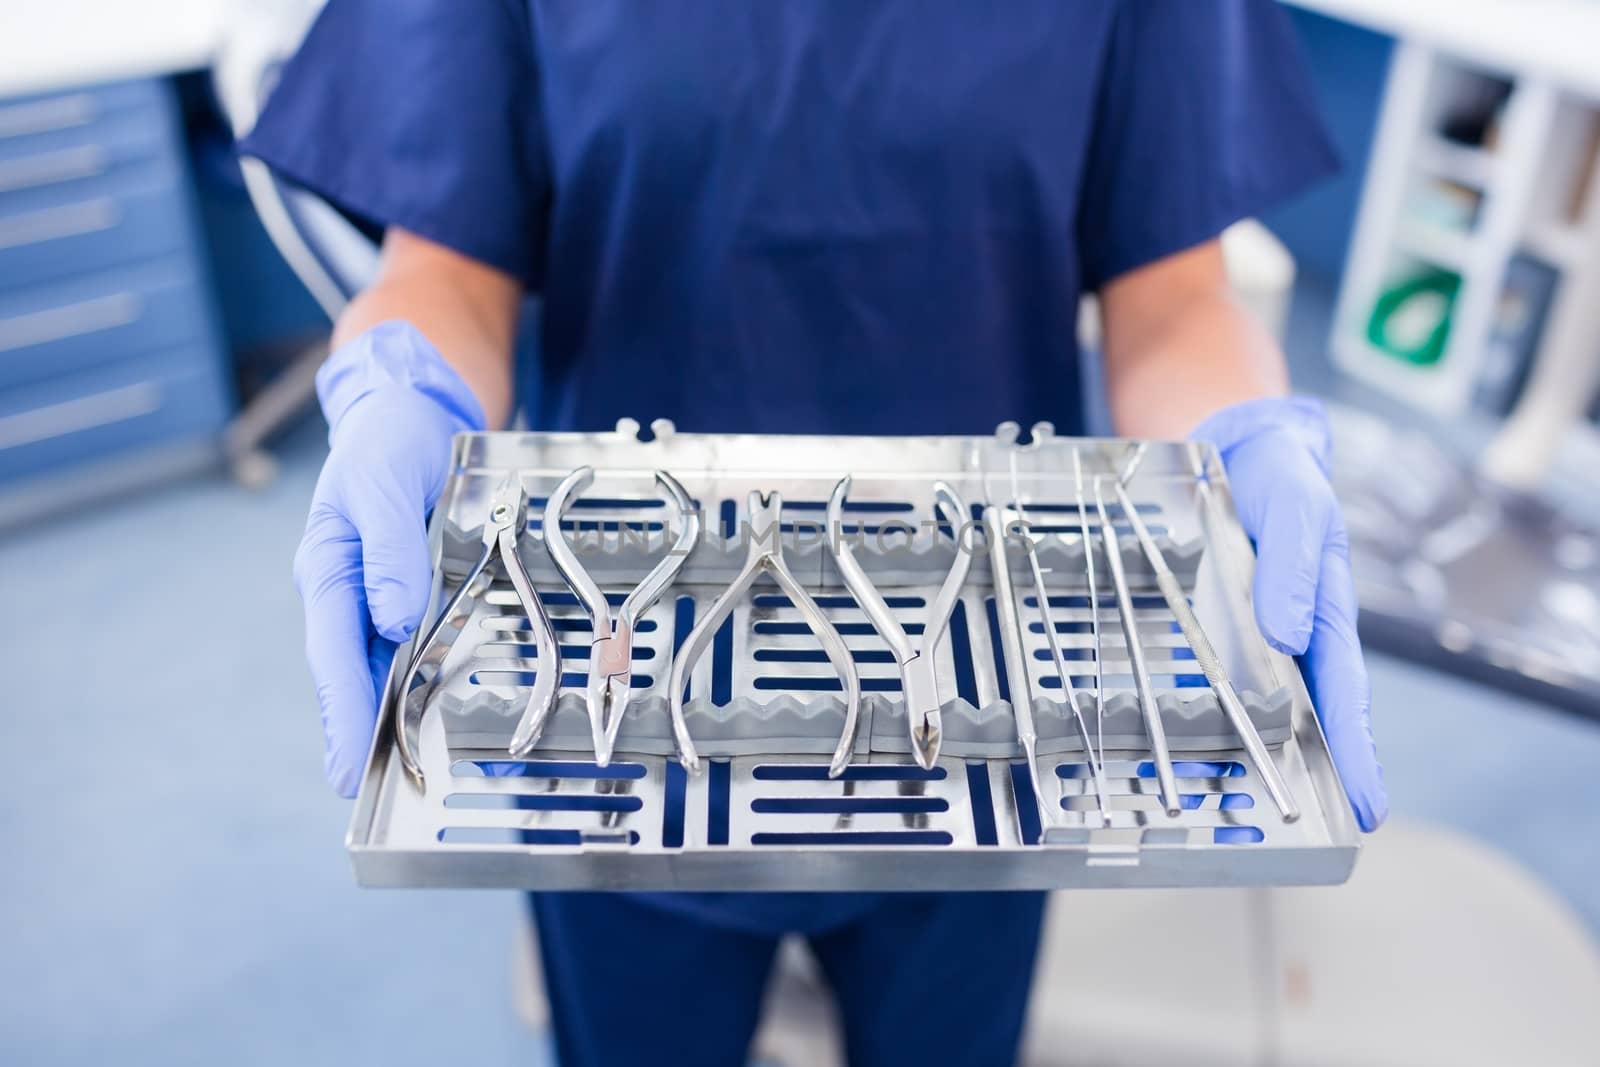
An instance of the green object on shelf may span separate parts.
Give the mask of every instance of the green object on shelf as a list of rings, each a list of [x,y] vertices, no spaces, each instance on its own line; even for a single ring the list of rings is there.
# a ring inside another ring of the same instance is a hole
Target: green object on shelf
[[[1366,329],[1367,339],[1377,349],[1397,358],[1419,366],[1435,365],[1442,359],[1454,301],[1461,284],[1460,275],[1444,269],[1428,269],[1415,274],[1385,290],[1375,304]]]

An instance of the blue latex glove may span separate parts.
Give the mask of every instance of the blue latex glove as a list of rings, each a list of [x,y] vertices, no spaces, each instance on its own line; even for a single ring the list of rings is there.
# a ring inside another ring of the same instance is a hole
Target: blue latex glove
[[[1308,398],[1267,398],[1242,403],[1217,413],[1195,430],[1193,437],[1218,446],[1243,527],[1257,546],[1254,603],[1258,625],[1271,646],[1298,658],[1336,765],[1361,829],[1372,832],[1387,817],[1388,801],[1371,731],[1369,682],[1356,631],[1357,606],[1349,559],[1348,537],[1330,482],[1330,434],[1322,405]]]
[[[486,417],[468,386],[414,327],[400,321],[380,324],[335,352],[317,374],[317,393],[330,429],[330,453],[317,483],[304,536],[294,559],[294,578],[304,606],[307,656],[319,698],[325,737],[325,770],[330,783],[343,797],[355,796],[376,722],[377,698],[397,645],[412,633],[426,608],[431,580],[425,517],[443,490],[454,433],[484,429]]]

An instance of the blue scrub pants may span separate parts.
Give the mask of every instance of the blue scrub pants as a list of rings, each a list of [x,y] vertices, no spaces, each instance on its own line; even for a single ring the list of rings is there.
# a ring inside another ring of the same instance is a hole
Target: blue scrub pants
[[[647,899],[623,894],[534,894],[530,899],[538,931],[560,1065],[570,1067],[695,1064],[710,1067],[744,1067],[779,939],[797,915],[825,914],[822,924],[800,925],[838,1001],[848,1059],[854,1065],[998,1065],[1015,1063],[1043,917],[1043,893],[894,894],[870,897],[854,908],[829,907],[826,896],[811,910],[793,896],[771,896],[759,911],[730,906],[740,919],[725,924]]]

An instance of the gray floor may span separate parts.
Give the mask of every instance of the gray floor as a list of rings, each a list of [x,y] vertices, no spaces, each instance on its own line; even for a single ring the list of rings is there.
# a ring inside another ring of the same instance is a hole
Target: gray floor
[[[322,783],[317,715],[300,655],[301,621],[288,567],[322,451],[319,427],[307,424],[286,444],[283,477],[266,491],[249,494],[216,477],[85,511],[68,522],[8,535],[0,544],[0,585],[12,614],[0,666],[13,681],[4,716],[7,761],[0,788],[0,1063],[331,1064],[440,1061],[459,1055],[478,1064],[538,1064],[548,1061],[547,1043],[517,1026],[509,1001],[509,942],[517,900],[509,894],[357,892],[341,847],[347,809]],[[1374,706],[1396,814],[1448,822],[1499,845],[1545,878],[1600,932],[1600,840],[1580,799],[1600,763],[1600,727],[1375,656]]]
[[[300,652],[302,624],[288,568],[321,455],[320,428],[308,425],[289,444],[282,480],[258,495],[213,478],[105,507],[59,526],[12,535],[0,544],[0,586],[17,615],[4,644],[7,762],[0,791],[0,1064],[332,1064],[453,1062],[532,1065],[549,1062],[544,1039],[522,1030],[511,1013],[509,981],[515,898],[511,894],[367,893],[356,890],[342,846],[348,807],[324,786],[317,713]]]

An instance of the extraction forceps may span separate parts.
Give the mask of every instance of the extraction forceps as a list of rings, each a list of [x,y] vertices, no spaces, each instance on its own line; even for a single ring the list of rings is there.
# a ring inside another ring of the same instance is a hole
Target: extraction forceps
[[[536,657],[534,685],[515,735],[536,737],[554,707],[560,684],[561,670],[559,646],[553,628],[516,546],[526,524],[527,500],[518,477],[508,477],[493,494],[489,514],[482,527],[482,552],[414,649],[396,696],[396,741],[402,765],[419,789],[425,789],[424,776],[411,738],[413,724],[419,729],[431,681],[416,702],[410,699],[422,665],[431,662],[437,668],[432,680],[438,679],[438,668],[459,630],[445,631],[497,552],[531,627]],[[514,740],[511,749],[513,755],[520,754]]]
[[[674,662],[669,685],[669,704],[680,761],[692,773],[697,773],[702,763],[688,730],[684,712],[684,694],[689,677],[724,622],[730,617],[737,603],[763,574],[769,575],[800,613],[823,647],[843,683],[845,718],[842,735],[830,762],[829,777],[839,777],[850,762],[858,727],[861,686],[851,650],[815,601],[789,570],[782,555],[782,496],[775,490],[765,496],[753,490],[748,497],[749,546],[745,563],[738,574],[691,630]]]
[[[605,768],[610,762],[621,723],[631,699],[633,647],[637,623],[675,581],[700,536],[700,516],[684,487],[667,471],[657,470],[654,477],[677,512],[678,532],[674,545],[624,601],[613,616],[605,593],[583,567],[561,528],[571,500],[593,484],[595,468],[583,465],[567,476],[548,498],[543,518],[544,541],[555,565],[591,619],[593,636],[588,667],[586,702],[597,766]],[[537,730],[513,737],[512,755],[532,749],[538,738]]]
[[[957,541],[956,557],[928,611],[921,639],[915,642],[895,619],[890,607],[867,576],[842,533],[842,512],[853,479],[848,475],[838,482],[829,500],[827,512],[828,535],[832,543],[834,558],[845,584],[880,636],[890,647],[899,668],[912,750],[917,765],[930,770],[937,760],[942,742],[941,704],[935,665],[935,651],[947,628],[970,567],[971,553],[959,542],[968,511],[964,502],[954,489],[943,481],[934,483],[934,518],[949,524]]]

